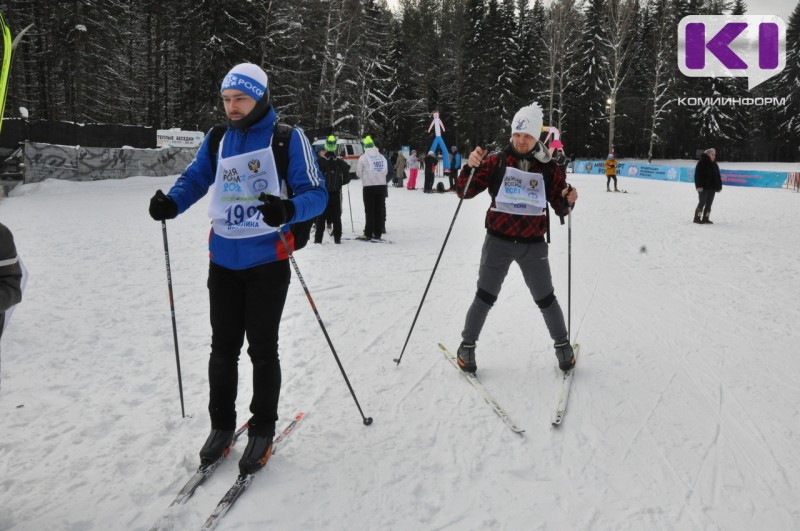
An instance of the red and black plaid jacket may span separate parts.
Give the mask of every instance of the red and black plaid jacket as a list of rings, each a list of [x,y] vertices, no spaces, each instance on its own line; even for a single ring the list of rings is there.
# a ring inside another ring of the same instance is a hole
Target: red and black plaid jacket
[[[456,182],[456,191],[459,197],[472,198],[488,188],[492,196],[492,202],[486,214],[485,225],[489,234],[506,240],[525,243],[542,241],[548,227],[547,216],[525,216],[495,211],[495,199],[494,195],[499,188],[503,176],[498,169],[501,161],[500,157],[505,156],[506,167],[516,167],[517,158],[512,154],[503,151],[487,157],[475,171],[468,189],[466,187],[472,168],[465,164]],[[552,161],[543,163],[534,158],[528,171],[534,173],[542,173],[545,177],[548,201],[557,215],[565,216],[570,212],[561,195],[562,190],[567,186],[564,176],[557,164]]]

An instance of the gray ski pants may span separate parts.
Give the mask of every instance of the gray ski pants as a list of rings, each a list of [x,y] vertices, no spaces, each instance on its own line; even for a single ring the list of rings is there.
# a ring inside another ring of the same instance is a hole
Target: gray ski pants
[[[502,285],[512,262],[517,262],[522,272],[526,284],[542,314],[551,338],[555,341],[566,339],[568,335],[563,314],[554,292],[548,258],[548,246],[546,242],[528,243],[514,243],[487,234],[482,251],[476,295],[467,313],[462,338],[465,343],[474,344],[478,339],[489,312],[500,292]]]

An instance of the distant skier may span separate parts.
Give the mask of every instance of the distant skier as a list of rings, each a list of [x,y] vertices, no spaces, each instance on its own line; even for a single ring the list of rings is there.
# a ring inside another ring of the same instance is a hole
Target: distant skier
[[[365,213],[365,224],[364,233],[356,238],[360,240],[382,240],[381,236],[385,233],[386,207],[387,177],[389,169],[388,160],[381,154],[370,136],[366,136],[362,141],[366,152],[359,157],[356,169],[357,176],[362,180],[362,190]]]
[[[617,162],[613,153],[612,153],[607,156],[607,160],[605,162],[605,173],[607,177],[607,191],[611,192],[610,187],[610,183],[613,178],[614,184],[614,191],[617,192],[619,191],[617,185]]]
[[[318,163],[325,180],[328,193],[328,201],[324,212],[316,218],[314,242],[318,244],[322,243],[325,232],[326,224],[331,226],[334,243],[341,244],[342,230],[341,216],[342,212],[342,199],[341,192],[344,185],[348,184],[350,180],[349,165],[337,156],[337,140],[334,135],[330,135],[323,147],[318,153]]]
[[[542,109],[536,102],[517,111],[512,122],[510,143],[500,152],[483,159],[487,152],[479,146],[470,154],[467,164],[462,170],[457,180],[456,189],[458,196],[468,199],[488,189],[492,202],[486,214],[485,224],[487,230],[481,256],[476,295],[467,313],[457,356],[458,363],[463,371],[473,373],[477,370],[475,355],[477,341],[489,312],[496,301],[512,261],[518,263],[526,284],[543,316],[550,335],[554,341],[555,351],[561,370],[566,371],[574,366],[575,360],[563,314],[554,292],[548,258],[548,246],[544,238],[548,225],[546,213],[548,201],[558,216],[566,216],[577,200],[577,190],[568,186],[560,169],[551,159],[549,152],[538,139],[542,124]],[[467,188],[472,168],[476,168]]]

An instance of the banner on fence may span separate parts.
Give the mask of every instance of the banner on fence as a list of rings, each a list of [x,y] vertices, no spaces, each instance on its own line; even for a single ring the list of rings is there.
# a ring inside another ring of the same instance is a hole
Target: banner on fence
[[[617,167],[617,176],[651,179],[669,181],[694,183],[694,166],[679,166],[650,164],[619,160]],[[785,172],[750,170],[736,170],[721,168],[720,172],[723,185],[772,188],[780,188],[786,183],[789,174]],[[578,160],[574,161],[574,172],[595,175],[605,175],[604,160]]]

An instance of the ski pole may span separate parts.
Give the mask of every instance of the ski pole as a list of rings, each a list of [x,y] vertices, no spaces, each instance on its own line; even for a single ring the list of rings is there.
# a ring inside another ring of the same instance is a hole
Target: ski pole
[[[184,399],[183,394],[178,342],[173,293],[167,234],[166,221],[162,219],[162,230],[166,267],[169,299],[171,315],[176,360],[177,372],[182,418],[185,418]]]
[[[278,234],[287,253],[290,261],[295,271],[323,333],[353,398],[360,414],[364,425],[371,425],[373,421],[373,417],[365,417],[344,369],[336,351],[329,336],[309,290],[305,282],[284,235],[280,228],[278,228]]]
[[[448,230],[435,264],[419,305],[413,320],[402,350],[400,356],[392,360],[399,366],[421,310],[425,300],[444,250],[454,225],[456,219],[464,199],[463,194],[459,201]],[[473,167],[470,172],[469,178],[465,186],[465,192],[468,189],[477,167]]]
[[[567,303],[568,309],[568,340],[572,340],[571,331],[571,220],[572,208],[570,208],[568,215],[568,299]],[[571,185],[569,188],[571,189]]]
[[[351,223],[351,230],[354,234],[354,228],[352,210],[352,205],[350,196],[349,185],[349,181],[347,186],[348,196],[348,202],[350,215]]]

